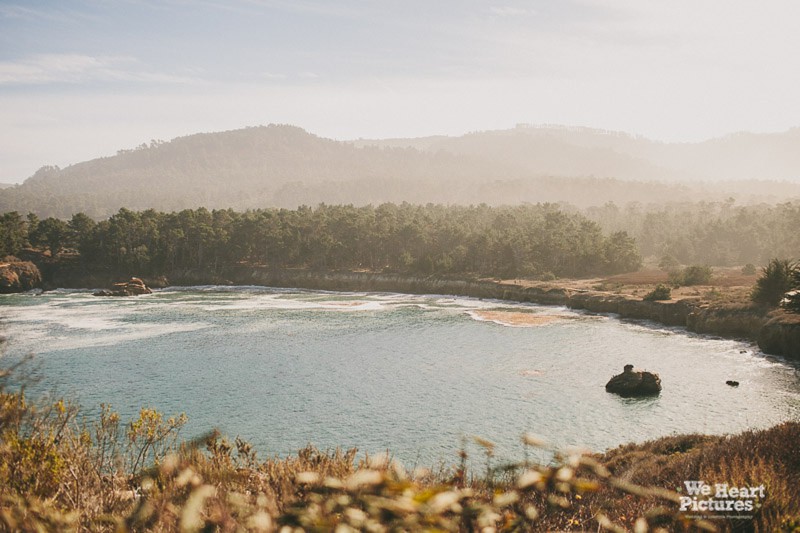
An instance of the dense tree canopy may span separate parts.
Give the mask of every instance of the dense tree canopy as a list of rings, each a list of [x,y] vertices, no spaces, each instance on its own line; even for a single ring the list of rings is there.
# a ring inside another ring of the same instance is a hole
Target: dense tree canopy
[[[316,208],[272,209],[245,211],[195,209],[169,213],[121,209],[116,215],[97,223],[79,213],[67,223],[46,219],[39,222],[28,238],[56,253],[64,246],[75,247],[85,262],[106,265],[116,271],[155,274],[181,269],[209,269],[216,272],[228,265],[244,263],[276,267],[298,267],[322,269],[363,269],[428,274],[474,274],[498,276],[580,276],[637,270],[641,262],[634,240],[622,230],[606,236],[598,224],[579,214],[568,213],[551,204],[510,207],[383,204],[377,207],[330,206],[323,204]],[[17,215],[22,228],[26,222]]]
[[[139,264],[155,270],[202,266],[211,258],[212,266],[241,261],[326,268],[387,268],[406,271],[541,274],[573,275],[623,271],[638,263],[639,255],[676,270],[682,265],[738,266],[747,264],[766,265],[772,257],[800,257],[800,202],[738,206],[732,201],[650,205],[630,204],[622,208],[612,203],[580,211],[565,204],[542,204],[511,207],[451,207],[396,204],[363,207],[322,205],[316,209],[305,207],[292,210],[274,208],[241,212],[199,209],[168,213],[122,209],[110,218],[98,223],[81,212],[71,217],[66,228],[54,219],[9,212],[0,217],[0,256],[14,254],[29,243],[41,248],[56,247],[79,248],[86,257],[94,257],[120,267]],[[111,241],[119,247],[115,252],[109,248]]]
[[[724,202],[700,202],[652,205],[630,204],[622,208],[612,203],[587,209],[583,213],[607,231],[625,230],[635,239],[643,257],[654,257],[666,265],[674,260],[677,264],[690,265],[738,266],[747,264],[766,265],[772,257],[798,257],[800,253],[800,202],[788,202],[775,205],[762,204],[738,206],[732,199]]]

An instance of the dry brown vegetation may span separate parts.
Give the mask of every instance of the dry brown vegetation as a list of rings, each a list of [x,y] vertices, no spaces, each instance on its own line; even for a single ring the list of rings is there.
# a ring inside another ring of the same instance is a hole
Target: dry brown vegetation
[[[700,285],[680,286],[672,288],[673,299],[696,297],[707,299],[716,299],[708,296],[715,291],[721,292],[726,299],[744,302],[749,301],[749,296],[758,276],[757,274],[749,275],[742,274],[740,268],[714,268],[711,283]],[[652,289],[659,284],[670,284],[670,276],[668,272],[661,270],[643,270],[641,271],[613,276],[599,280],[598,285],[612,288],[621,293],[634,295],[643,294]]]
[[[720,268],[714,267],[710,284],[683,286],[676,286],[670,282],[669,272],[659,269],[643,269],[638,271],[600,278],[562,279],[546,282],[518,279],[504,280],[505,283],[515,283],[525,286],[548,288],[562,288],[575,291],[592,291],[604,293],[641,297],[653,290],[661,283],[670,286],[673,301],[688,298],[700,299],[701,303],[730,304],[740,304],[748,307],[752,305],[750,296],[759,274],[746,275],[741,273],[741,268]]]

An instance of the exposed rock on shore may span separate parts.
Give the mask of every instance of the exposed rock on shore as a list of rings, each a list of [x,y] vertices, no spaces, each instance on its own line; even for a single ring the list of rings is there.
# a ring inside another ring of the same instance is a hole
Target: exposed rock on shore
[[[657,374],[645,371],[635,371],[633,365],[625,365],[623,373],[613,376],[606,385],[606,392],[615,393],[626,397],[656,395],[660,393],[661,389],[661,383],[660,378]]]
[[[43,281],[39,270],[33,263],[25,261],[10,261],[8,262],[0,262],[0,293],[9,293],[24,292],[39,287]]]
[[[122,282],[116,283],[108,290],[100,290],[95,292],[93,296],[130,296],[146,294],[151,294],[152,290],[146,286],[144,282],[140,279],[133,276],[128,282]]]

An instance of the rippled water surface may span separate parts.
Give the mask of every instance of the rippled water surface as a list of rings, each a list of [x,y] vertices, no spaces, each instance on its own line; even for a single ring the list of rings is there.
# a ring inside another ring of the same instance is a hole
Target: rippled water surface
[[[190,420],[184,435],[192,437],[216,426],[231,436],[240,435],[254,443],[261,456],[291,453],[311,442],[324,449],[347,445],[373,452],[388,450],[409,465],[454,462],[463,436],[481,435],[498,443],[499,456],[521,458],[520,434],[529,430],[560,445],[584,445],[597,450],[679,432],[729,433],[752,427],[764,427],[800,415],[800,380],[794,367],[765,357],[749,344],[690,335],[680,331],[556,308],[440,296],[322,292],[246,287],[195,287],[165,290],[137,298],[97,298],[80,291],[0,296],[0,328],[10,339],[7,358],[33,352],[45,380],[40,387],[78,398],[87,413],[95,413],[100,402],[110,403],[127,419],[145,405],[169,413],[186,412]],[[604,392],[604,383],[627,363],[660,373],[664,389],[660,397],[642,400],[622,399]],[[740,381],[738,389],[725,385],[728,378]]]

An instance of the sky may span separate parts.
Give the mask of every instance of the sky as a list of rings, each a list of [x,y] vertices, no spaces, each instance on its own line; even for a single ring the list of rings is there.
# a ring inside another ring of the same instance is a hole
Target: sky
[[[0,183],[20,182],[45,165],[65,166],[159,139],[273,123],[297,125],[317,135],[337,139],[409,137],[509,128],[518,123],[570,125],[623,131],[665,141],[695,141],[739,131],[774,132],[800,126],[800,60],[800,3],[795,0],[528,0],[0,0]]]

